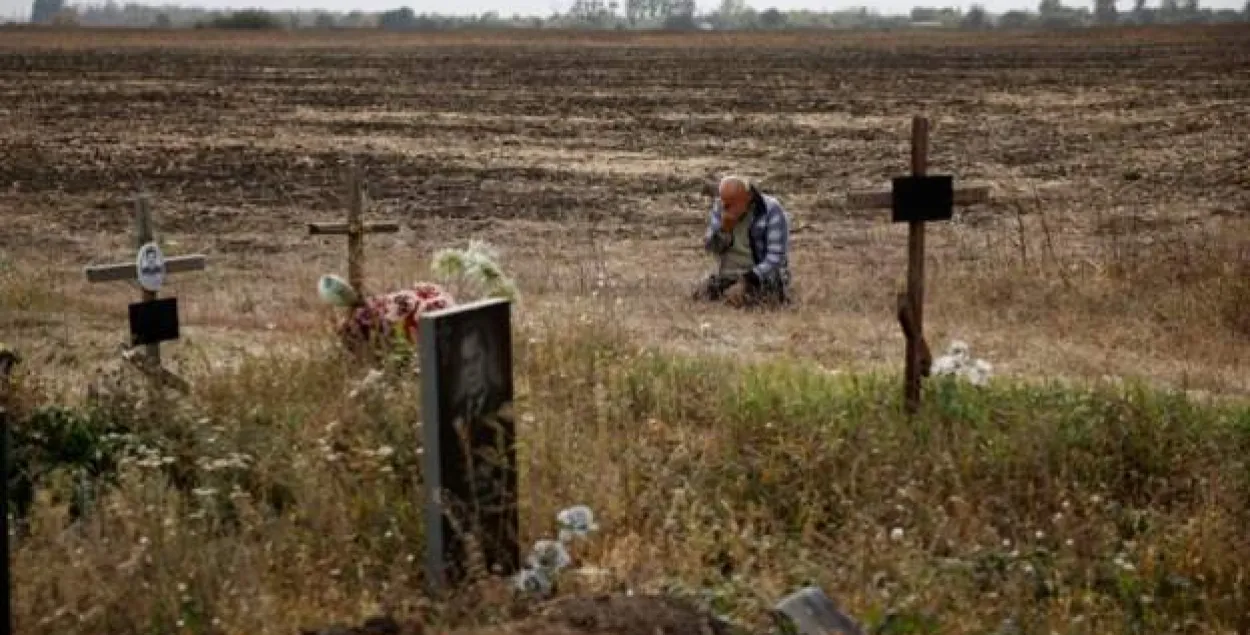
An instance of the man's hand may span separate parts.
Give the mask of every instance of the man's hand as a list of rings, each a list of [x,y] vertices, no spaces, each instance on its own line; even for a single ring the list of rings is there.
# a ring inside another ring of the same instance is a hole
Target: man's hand
[[[736,211],[732,211],[726,210],[723,214],[721,221],[721,231],[728,233],[732,233],[737,224],[744,215],[745,209],[740,209]]]
[[[726,303],[733,307],[738,307],[742,306],[745,300],[746,292],[746,282],[743,280],[738,280],[726,291],[724,296]]]

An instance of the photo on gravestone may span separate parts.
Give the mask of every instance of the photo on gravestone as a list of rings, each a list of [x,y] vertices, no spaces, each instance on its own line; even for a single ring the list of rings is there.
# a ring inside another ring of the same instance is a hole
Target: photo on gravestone
[[[468,572],[464,532],[471,532],[488,574],[510,575],[519,569],[520,559],[516,498],[517,486],[513,406],[512,348],[510,303],[505,300],[488,300],[431,313],[422,317],[422,339],[423,417],[427,494],[437,494],[441,507],[433,511],[438,517],[427,517],[428,571],[436,583],[462,581]]]

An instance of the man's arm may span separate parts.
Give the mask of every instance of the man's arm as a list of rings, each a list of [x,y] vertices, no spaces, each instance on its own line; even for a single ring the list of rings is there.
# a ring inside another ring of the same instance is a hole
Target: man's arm
[[[746,274],[747,283],[757,288],[765,278],[781,265],[783,258],[788,251],[789,233],[789,221],[784,207],[778,201],[768,216],[768,222],[766,230],[766,251],[763,259]]]
[[[732,234],[721,231],[722,217],[723,210],[719,200],[715,200],[713,204],[709,216],[709,223],[704,235],[704,247],[706,251],[716,254],[724,253],[732,244]]]

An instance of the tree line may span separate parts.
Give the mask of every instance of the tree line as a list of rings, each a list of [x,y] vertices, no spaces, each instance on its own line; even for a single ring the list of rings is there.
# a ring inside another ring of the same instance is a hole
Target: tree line
[[[699,13],[694,0],[574,0],[568,10],[543,16],[504,15],[494,12],[466,16],[417,13],[407,6],[380,12],[270,11],[255,9],[223,11],[173,5],[159,6],[109,3],[95,6],[74,6],[66,0],[33,0],[31,23],[108,27],[256,29],[377,29],[401,31],[434,31],[479,28],[549,28],[715,30],[796,29],[808,28],[853,29],[943,28],[960,29],[1077,28],[1093,26],[1250,22],[1250,0],[1242,10],[1201,8],[1198,0],[1157,0],[1158,6],[1147,6],[1147,0],[1135,0],[1132,10],[1119,11],[1115,0],[1092,0],[1092,7],[1066,5],[1060,0],[1040,0],[1036,11],[1016,10],[994,15],[975,3],[968,10],[952,7],[915,7],[906,15],[889,15],[863,8],[830,11],[780,10],[772,7],[757,11],[743,0],[722,0],[716,9]]]

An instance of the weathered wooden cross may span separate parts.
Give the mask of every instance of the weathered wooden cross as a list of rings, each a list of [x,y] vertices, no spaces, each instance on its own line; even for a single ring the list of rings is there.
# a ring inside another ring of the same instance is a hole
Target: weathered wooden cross
[[[925,117],[915,116],[912,123],[911,148],[911,176],[893,178],[891,191],[853,192],[848,195],[848,205],[858,209],[892,209],[892,222],[908,222],[908,271],[906,292],[897,295],[897,316],[906,339],[905,376],[905,403],[908,414],[916,412],[920,401],[922,376],[928,377],[933,358],[923,334],[925,227],[926,222],[950,220],[955,205],[971,205],[989,201],[989,187],[953,187],[953,177],[946,175],[927,175],[929,122]]]
[[[160,358],[160,342],[179,339],[179,332],[176,298],[158,299],[158,294],[166,275],[186,272],[201,271],[206,268],[206,257],[199,254],[165,258],[155,240],[149,207],[145,196],[140,192],[136,204],[135,226],[138,260],[126,263],[91,266],[85,268],[86,279],[91,283],[126,281],[136,282],[141,287],[141,301],[130,305],[131,346],[144,346],[145,353],[138,365],[156,385],[165,384],[184,391],[188,388],[186,382],[163,367]],[[127,354],[127,359],[134,362],[135,358]]]
[[[399,231],[399,223],[387,221],[365,223],[362,218],[366,195],[363,181],[357,169],[353,168],[348,173],[348,210],[346,222],[318,222],[308,223],[309,235],[346,235],[348,239],[348,281],[361,299],[365,297],[364,280],[364,257],[363,242],[365,233],[394,233]]]

